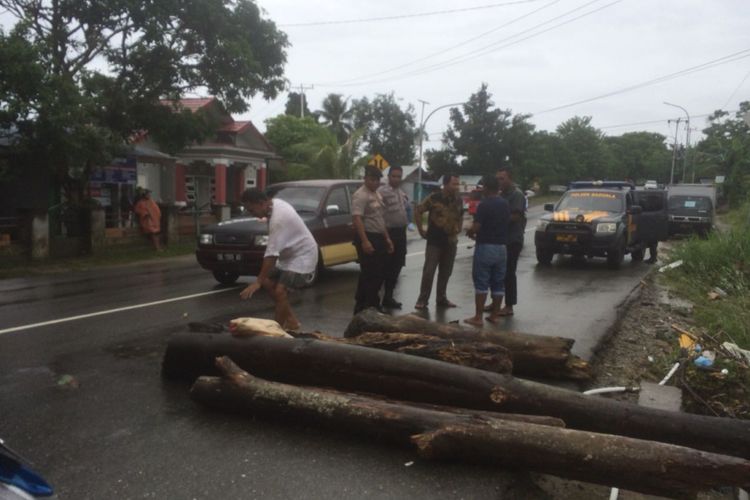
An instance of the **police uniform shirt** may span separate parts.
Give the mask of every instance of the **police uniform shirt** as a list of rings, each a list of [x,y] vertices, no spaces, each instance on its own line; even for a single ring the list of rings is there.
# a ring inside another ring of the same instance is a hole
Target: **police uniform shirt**
[[[363,222],[365,232],[374,233],[386,233],[386,228],[383,215],[384,211],[384,207],[382,197],[379,192],[372,192],[363,185],[352,195],[352,215],[361,217]]]
[[[387,228],[401,228],[408,225],[408,218],[406,213],[407,195],[399,188],[394,188],[388,184],[377,189],[382,198],[384,206],[384,219]]]

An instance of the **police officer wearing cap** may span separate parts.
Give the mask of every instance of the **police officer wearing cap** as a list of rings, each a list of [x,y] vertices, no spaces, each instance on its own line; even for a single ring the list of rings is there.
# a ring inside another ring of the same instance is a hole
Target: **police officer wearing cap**
[[[384,220],[384,206],[382,197],[378,191],[383,172],[372,166],[367,166],[365,170],[364,183],[352,196],[352,216],[355,233],[354,244],[357,251],[360,267],[360,272],[355,299],[355,314],[369,307],[380,308],[379,291],[383,283],[385,267],[388,255],[395,251]]]

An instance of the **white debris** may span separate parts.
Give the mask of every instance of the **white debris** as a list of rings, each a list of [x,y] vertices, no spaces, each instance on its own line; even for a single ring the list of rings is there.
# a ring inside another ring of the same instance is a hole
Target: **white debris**
[[[662,273],[667,270],[670,270],[678,267],[682,265],[683,264],[683,260],[678,260],[676,261],[671,263],[660,268],[658,272]]]

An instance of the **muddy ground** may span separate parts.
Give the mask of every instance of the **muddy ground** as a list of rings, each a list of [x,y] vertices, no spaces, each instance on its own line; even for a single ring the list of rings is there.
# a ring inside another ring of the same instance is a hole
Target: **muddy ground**
[[[620,308],[619,320],[613,327],[608,338],[601,344],[592,360],[594,379],[585,389],[615,386],[637,387],[644,381],[659,383],[665,376],[676,359],[675,351],[678,347],[678,335],[670,325],[676,324],[689,330],[692,325],[691,317],[692,305],[671,293],[660,278],[657,263],[653,270]],[[610,499],[610,488],[586,483],[561,479],[545,475],[532,475],[533,481],[539,489],[539,498],[568,500],[587,499]],[[727,500],[735,498],[734,492],[729,489],[701,493],[697,498],[705,500]],[[631,392],[599,396],[637,403],[639,393]],[[621,490],[618,498],[628,500],[662,498]],[[666,384],[675,385],[678,374]]]

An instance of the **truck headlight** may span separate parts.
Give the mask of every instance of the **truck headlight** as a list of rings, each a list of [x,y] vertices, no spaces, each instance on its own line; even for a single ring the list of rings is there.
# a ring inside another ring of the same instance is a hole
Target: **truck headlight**
[[[599,223],[596,228],[596,232],[599,233],[615,233],[617,229],[617,224],[615,223]]]
[[[204,245],[209,245],[213,244],[213,234],[208,233],[204,233],[199,235],[199,244]]]
[[[267,246],[269,240],[269,236],[267,235],[256,235],[254,238],[254,245],[259,247],[263,246]]]
[[[539,231],[545,231],[548,225],[549,225],[549,221],[545,220],[540,220],[537,225],[536,230]]]

